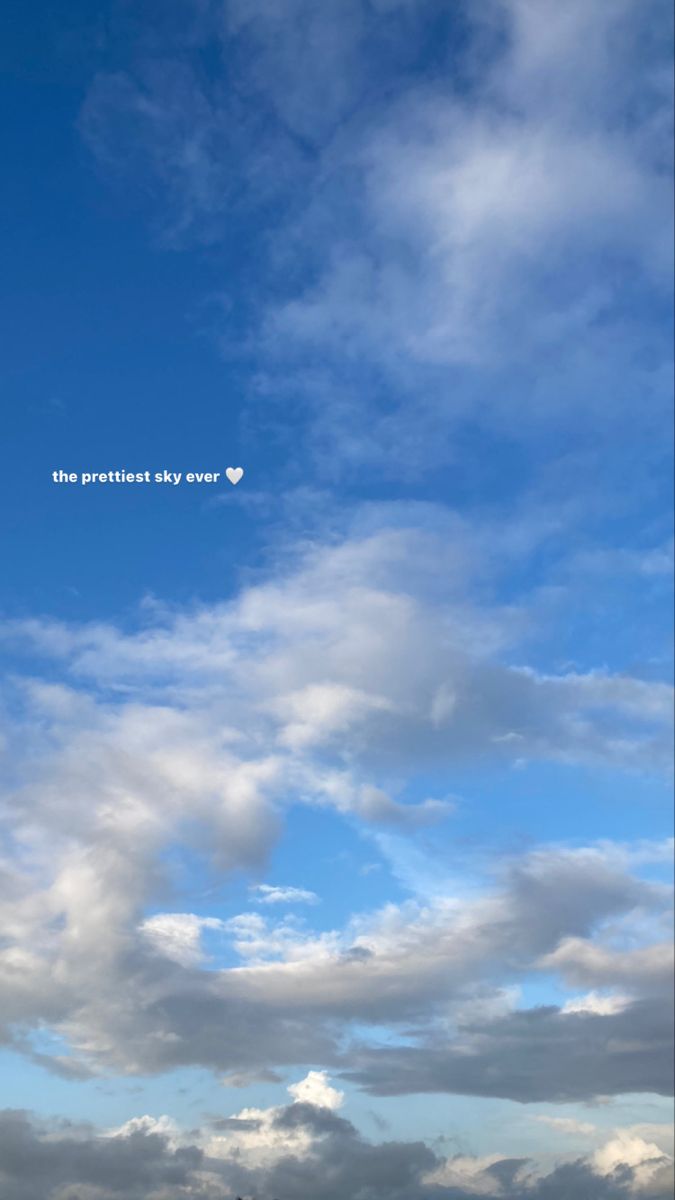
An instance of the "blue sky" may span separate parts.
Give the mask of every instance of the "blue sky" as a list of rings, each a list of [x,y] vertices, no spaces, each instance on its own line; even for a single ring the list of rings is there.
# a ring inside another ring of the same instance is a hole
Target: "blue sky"
[[[52,1187],[100,1187],[100,1195],[286,1198],[401,1198],[665,1195],[672,1156],[665,1037],[671,865],[671,425],[670,16],[664,3],[398,0],[180,0],[112,3],[5,7],[0,85],[9,122],[2,215],[4,366],[2,500],[3,814],[0,979],[4,1088],[1,1138],[56,1146]],[[83,471],[181,471],[181,484],[80,484]],[[44,1197],[27,1164],[0,1167],[7,1193]],[[217,484],[187,485],[187,471],[221,472]],[[76,484],[53,483],[56,469],[77,473]],[[115,1184],[118,1153],[130,1179]],[[236,488],[222,473],[243,466]]]

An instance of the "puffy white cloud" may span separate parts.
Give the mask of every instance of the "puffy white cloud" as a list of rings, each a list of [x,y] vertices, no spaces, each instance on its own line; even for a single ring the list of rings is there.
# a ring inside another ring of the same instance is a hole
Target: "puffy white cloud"
[[[166,957],[184,966],[198,964],[202,960],[201,933],[204,929],[221,930],[225,924],[218,918],[201,917],[187,913],[162,913],[144,920],[140,927],[141,931],[158,951]]]
[[[183,1139],[181,1131],[177,1123],[172,1118],[165,1114],[158,1117],[153,1117],[148,1114],[131,1118],[119,1126],[107,1131],[106,1136],[113,1138],[128,1138],[136,1134],[150,1135],[155,1134],[160,1135],[172,1149],[176,1148]]]
[[[651,1184],[663,1176],[664,1168],[672,1168],[673,1160],[654,1142],[648,1142],[636,1133],[628,1130],[619,1130],[617,1135],[595,1152],[591,1159],[594,1170],[601,1175],[610,1176],[621,1169],[630,1168],[632,1175],[632,1187],[636,1192],[649,1191]]]
[[[346,1031],[352,1021],[390,1024],[447,1020],[453,1055],[478,1037],[494,1039],[494,1054],[505,1054],[502,1076],[481,1083],[477,1058],[472,1084],[460,1074],[442,1076],[441,1087],[494,1088],[500,1094],[555,1094],[573,1086],[566,1079],[516,1080],[512,1056],[533,1015],[511,1013],[522,1025],[503,1023],[503,981],[542,967],[578,976],[578,946],[583,947],[584,977],[594,987],[629,986],[626,1004],[572,1001],[561,1017],[538,1022],[538,1038],[573,1065],[580,1028],[573,1019],[591,1015],[641,1039],[642,1011],[633,1001],[662,991],[662,960],[650,975],[647,952],[618,950],[603,942],[603,924],[633,915],[644,938],[646,913],[657,919],[666,900],[663,890],[632,877],[624,850],[608,845],[583,851],[541,850],[511,864],[494,884],[455,895],[449,880],[428,903],[412,902],[355,917],[345,928],[317,934],[289,914],[282,921],[267,920],[258,910],[224,921],[214,915],[143,912],[158,882],[156,857],[184,811],[180,788],[186,786],[187,811],[219,823],[223,816],[210,798],[221,788],[225,813],[230,799],[226,781],[218,780],[200,808],[199,778],[211,781],[208,747],[193,752],[197,783],[183,782],[169,766],[157,779],[152,721],[148,749],[111,746],[98,730],[90,745],[104,753],[110,773],[87,772],[84,782],[73,775],[65,828],[51,798],[61,792],[31,793],[17,826],[26,852],[5,875],[6,945],[0,952],[4,1020],[10,1030],[47,1022],[65,1036],[77,1053],[66,1062],[49,1062],[56,1069],[159,1070],[191,1061],[232,1073],[268,1070],[283,1062],[339,1061],[334,1022]],[[646,1051],[638,1078],[631,1058],[627,1075],[609,1053],[593,1061],[593,1078],[578,1075],[578,1094],[609,1093],[630,1083],[661,1089],[663,1057]],[[242,964],[225,969],[200,970],[200,936],[206,929],[230,941]],[[426,1068],[399,1075],[394,1088],[427,1087]],[[182,725],[171,722],[170,763],[182,763],[187,753],[175,736]],[[129,800],[116,827],[113,796],[122,796],[121,778],[128,780]],[[486,1030],[477,1036],[469,1026],[480,1017]],[[370,1085],[370,1067],[362,1077]]]
[[[311,1071],[304,1079],[290,1086],[288,1090],[294,1101],[322,1108],[327,1108],[333,1111],[339,1109],[344,1101],[344,1094],[330,1085],[327,1071]]]
[[[311,1159],[315,1141],[315,1131],[310,1123],[304,1119],[304,1106],[333,1112],[340,1108],[344,1099],[344,1094],[332,1087],[326,1071],[310,1071],[306,1077],[287,1087],[293,1103],[303,1108],[295,1120],[290,1109],[275,1107],[268,1109],[246,1108],[228,1118],[214,1122],[214,1131],[205,1145],[210,1156],[223,1160],[234,1159],[252,1170],[268,1167],[285,1158]]]
[[[620,995],[602,995],[595,992],[591,992],[586,995],[575,997],[565,1002],[562,1009],[562,1013],[593,1013],[601,1015],[610,1015],[622,1011],[630,1002],[628,997]]]
[[[281,904],[310,903],[308,889],[260,880],[288,803],[328,806],[377,833],[385,853],[421,826],[452,814],[451,798],[407,804],[401,781],[481,755],[495,765],[512,762],[512,742],[494,740],[518,728],[517,754],[561,762],[651,764],[666,746],[665,686],[591,672],[555,676],[509,664],[510,648],[528,616],[470,598],[465,540],[451,522],[420,530],[388,528],[305,549],[287,571],[245,588],[227,603],[172,613],[153,612],[136,633],[98,624],[78,628],[36,621],[8,625],[4,633],[63,666],[63,682],[16,684],[23,715],[8,725],[18,768],[8,807],[16,849],[1,879],[6,941],[0,952],[3,1021],[12,1034],[45,1021],[78,1052],[63,1069],[157,1070],[194,1061],[228,1073],[270,1071],[284,1062],[334,1064],[349,1023],[459,1022],[471,1008],[484,1014],[526,971],[554,971],[575,987],[620,993],[631,1001],[623,1013],[595,1008],[598,1019],[641,1020],[632,1001],[661,994],[666,981],[658,917],[667,899],[662,888],[640,882],[634,871],[663,849],[642,844],[631,850],[606,844],[574,852],[543,849],[505,866],[501,876],[468,890],[442,872],[420,900],[355,916],[341,928],[318,933],[288,913],[280,922],[270,917]],[[164,851],[179,839],[220,877],[232,870],[250,872],[259,909],[222,922],[218,913],[156,911],[167,882]],[[200,969],[203,934],[224,938],[241,961],[231,969]],[[498,1086],[508,1095],[518,1087],[506,1065]],[[646,1057],[643,1083],[664,1083]],[[543,1032],[555,1045],[563,1026],[552,1020]],[[604,928],[609,920],[633,922],[620,935]],[[613,1066],[600,1091],[620,1086]]]

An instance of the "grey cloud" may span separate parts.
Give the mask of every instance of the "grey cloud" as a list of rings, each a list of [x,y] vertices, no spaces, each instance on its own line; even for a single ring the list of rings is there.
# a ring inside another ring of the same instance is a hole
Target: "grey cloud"
[[[91,1136],[69,1136],[62,1131],[55,1137],[37,1130],[23,1112],[6,1111],[0,1115],[0,1178],[3,1200],[63,1200],[87,1200],[102,1188],[105,1197],[118,1197],[122,1200],[147,1200],[151,1196],[165,1195],[176,1198],[185,1195],[203,1158],[202,1152],[196,1147],[168,1149],[165,1139],[157,1135],[138,1132],[123,1138],[106,1138]]]
[[[657,943],[651,946],[618,951],[595,945],[586,939],[571,937],[565,937],[557,948],[543,959],[541,965],[559,971],[567,981],[575,985],[594,988],[599,987],[640,988],[655,993],[671,991],[673,982],[673,943]]]
[[[141,921],[144,904],[156,885],[150,869],[162,840],[155,840],[156,802],[140,805],[139,812],[153,834],[146,847],[135,810],[129,849],[126,826],[111,822],[105,787],[101,829],[92,828],[91,792],[87,792],[82,846],[58,859],[53,838],[48,863],[52,879],[39,890],[29,875],[18,892],[12,875],[5,910],[8,945],[0,951],[3,1021],[16,1046],[34,1055],[26,1033],[44,1022],[67,1039],[76,1054],[38,1057],[62,1074],[105,1069],[157,1072],[191,1064],[243,1076],[291,1063],[339,1063],[338,1045],[353,1022],[426,1025],[440,1013],[500,1002],[501,988],[544,966],[569,970],[569,945],[587,944],[587,957],[604,967],[596,986],[605,986],[615,952],[602,946],[601,927],[610,919],[654,920],[664,906],[663,891],[631,876],[617,850],[539,851],[513,863],[494,887],[461,905],[409,906],[361,917],[323,943],[287,924],[276,927],[255,914],[241,920],[232,934],[249,962],[235,970],[202,970],[190,957],[178,962],[149,940]],[[562,1032],[589,1028],[571,1015],[538,1023],[540,1054],[554,1058],[569,1051]],[[663,1072],[647,1043],[640,1083],[659,1091]],[[516,1034],[506,1022],[494,1037],[506,1059],[515,1051]],[[631,994],[648,998],[654,992],[655,976],[631,976]],[[511,1088],[508,1061],[502,1074],[485,1072],[479,1087]],[[642,1038],[640,1008],[629,1008],[620,1020]],[[443,1078],[445,1088],[476,1087],[461,1071]],[[624,1056],[624,1082],[635,1086],[633,1059]],[[204,769],[204,756],[187,758],[190,773]],[[512,1029],[524,1029],[532,1017],[521,1013]],[[470,1031],[459,1038],[457,1052],[477,1035]],[[579,1073],[580,1094],[591,1085],[587,1074]],[[50,829],[55,813],[48,805],[44,815]],[[617,978],[627,980],[625,963]]]
[[[275,1118],[274,1123],[276,1128],[286,1130],[300,1128],[308,1129],[315,1134],[322,1135],[328,1134],[342,1136],[351,1136],[355,1130],[349,1121],[337,1115],[332,1110],[307,1103],[299,1102],[288,1106],[281,1110]]]
[[[635,1195],[634,1174],[630,1167],[616,1171],[612,1177],[601,1177],[595,1174],[582,1162],[560,1166],[544,1179],[538,1181],[531,1191],[523,1194],[534,1200],[582,1200],[619,1200],[626,1196]],[[672,1172],[667,1165],[650,1186],[642,1190],[642,1196],[650,1196],[654,1200],[666,1200],[672,1190]],[[511,1194],[514,1200],[521,1200],[517,1191]]]
[[[660,913],[664,900],[661,894],[612,865],[597,852],[562,853],[553,851],[534,854],[511,868],[499,890],[463,907],[457,918],[441,904],[437,909],[392,911],[359,926],[359,941],[329,960],[296,962],[292,968],[271,964],[253,965],[235,977],[236,994],[258,1005],[282,1005],[310,1018],[311,1013],[345,1020],[420,1021],[449,1003],[474,998],[539,966],[540,957],[575,930],[586,935],[612,917],[627,916],[635,909]],[[632,981],[640,995],[640,980]],[[644,993],[650,995],[649,980]]]
[[[313,1020],[282,1005],[260,1006],[235,993],[226,972],[192,971],[170,966],[165,960],[145,960],[140,954],[133,968],[130,962],[117,962],[112,973],[94,988],[89,982],[86,995],[64,1012],[60,1027],[76,1047],[83,1041],[87,1047],[86,1059],[98,1070],[105,1067],[127,1072],[160,1072],[193,1064],[221,1072],[268,1073],[275,1066],[310,1060],[332,1062],[337,1058],[336,1040],[326,1020]]]
[[[639,1000],[615,1014],[565,1013],[553,1007],[516,1012],[494,1021],[464,1025],[456,1042],[438,1036],[423,1045],[367,1050],[361,1056],[362,1065],[346,1075],[377,1095],[390,1095],[421,1092],[450,1092],[481,1096],[496,1096],[521,1101],[570,1101],[605,1095],[647,1091],[673,1095],[673,1036],[671,1006],[669,1001]]]
[[[311,1150],[303,1157],[283,1156],[267,1167],[246,1167],[235,1158],[211,1158],[197,1146],[174,1147],[165,1136],[143,1130],[104,1139],[91,1129],[71,1134],[65,1128],[38,1127],[25,1113],[0,1113],[0,1180],[4,1200],[126,1200],[179,1200],[190,1195],[205,1200],[234,1200],[239,1194],[266,1200],[469,1200],[478,1193],[493,1200],[602,1200],[624,1200],[636,1194],[634,1172],[628,1165],[603,1178],[582,1161],[562,1165],[543,1177],[522,1160],[497,1160],[472,1177],[471,1185],[432,1183],[429,1177],[443,1164],[430,1149],[420,1142],[367,1143],[348,1121],[328,1119],[325,1111],[302,1106],[301,1115],[312,1135]],[[650,1187],[640,1188],[638,1194],[657,1200],[664,1200],[669,1194],[665,1159],[661,1183],[655,1173]]]
[[[55,1070],[159,1071],[192,1063],[239,1075],[306,1061],[337,1063],[337,1047],[352,1022],[423,1026],[449,1007],[500,1002],[503,991],[534,970],[553,969],[596,986],[627,985],[631,998],[652,996],[657,987],[653,951],[619,954],[602,933],[609,919],[634,921],[639,946],[647,944],[664,904],[664,892],[632,876],[618,849],[541,850],[524,857],[459,905],[439,887],[436,902],[363,915],[322,938],[287,923],[264,922],[259,913],[218,927],[244,961],[236,970],[199,969],[201,917],[171,913],[144,921],[169,882],[161,867],[164,849],[178,839],[202,854],[217,879],[232,870],[260,870],[280,826],[280,810],[289,795],[370,823],[383,813],[377,783],[394,766],[413,776],[440,762],[448,766],[477,751],[511,755],[491,739],[501,728],[521,727],[518,750],[561,761],[643,762],[666,729],[665,686],[593,674],[553,678],[503,664],[511,623],[501,610],[472,605],[446,577],[446,557],[463,563],[463,551],[449,535],[396,528],[311,549],[288,574],[244,590],[230,603],[160,617],[133,635],[103,624],[78,628],[33,621],[8,630],[72,667],[78,686],[19,684],[26,719],[12,726],[19,784],[7,804],[20,853],[0,878],[6,945],[0,949],[0,1018],[24,1049],[30,1029],[44,1023],[65,1037],[77,1054],[53,1059]]]

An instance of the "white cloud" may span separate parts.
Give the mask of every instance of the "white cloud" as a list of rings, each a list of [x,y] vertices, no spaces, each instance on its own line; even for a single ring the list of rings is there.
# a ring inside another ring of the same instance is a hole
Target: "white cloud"
[[[333,1111],[339,1109],[344,1101],[344,1093],[332,1087],[329,1082],[327,1071],[310,1071],[304,1079],[295,1084],[289,1086],[288,1091],[295,1102],[308,1104],[329,1109]]]
[[[209,1138],[206,1145],[209,1155],[218,1158],[233,1158],[253,1168],[268,1166],[287,1156],[302,1159],[311,1158],[317,1139],[311,1127],[302,1122],[284,1121],[280,1120],[285,1110],[279,1106],[266,1109],[248,1107],[235,1114],[227,1120],[225,1129]],[[326,1071],[310,1071],[304,1078],[287,1088],[293,1104],[303,1104],[334,1111],[340,1108],[344,1099],[343,1093],[332,1087]]]
[[[611,285],[598,285],[597,262],[611,255],[664,282],[669,232],[669,180],[661,158],[667,143],[668,84],[654,72],[644,76],[643,113],[626,98],[624,61],[633,53],[644,16],[623,2],[608,9],[569,4],[563,17],[551,0],[538,7],[512,0],[490,7],[503,21],[502,49],[466,92],[427,84],[410,92],[367,131],[365,145],[350,146],[349,166],[363,169],[366,196],[362,235],[355,250],[353,234],[333,248],[317,284],[269,314],[269,338],[331,343],[342,353],[369,354],[393,371],[402,371],[406,362],[480,365],[531,352],[534,344],[548,353],[558,341],[587,337],[596,321],[614,313],[617,298]],[[484,14],[479,10],[472,14],[479,36]],[[627,110],[616,107],[619,94]]]
[[[579,414],[606,438],[635,420],[634,395],[641,394],[640,436],[647,435],[646,411],[660,431],[667,402],[670,346],[644,326],[646,289],[657,299],[670,284],[670,64],[664,36],[668,15],[664,0],[606,5],[505,0],[455,9],[444,55],[420,79],[429,33],[444,6],[434,3],[291,0],[283,10],[259,0],[210,11],[201,45],[221,41],[232,72],[232,89],[224,90],[205,77],[193,33],[180,53],[95,78],[84,108],[81,127],[90,146],[109,170],[158,197],[165,234],[173,243],[218,241],[238,216],[242,193],[249,216],[263,206],[266,237],[256,245],[263,282],[246,320],[255,361],[256,397],[293,395],[294,410],[303,401],[310,416],[305,452],[329,478],[364,465],[412,477],[427,465],[454,462],[457,424],[469,419],[520,440],[541,437],[542,427],[578,430]],[[280,213],[277,226],[268,229],[270,208]],[[374,380],[386,379],[384,406]],[[223,297],[228,312],[239,297]]]
[[[407,802],[407,784],[435,769],[448,770],[477,754],[495,766],[512,761],[511,731],[519,730],[518,753],[554,762],[646,766],[666,750],[665,685],[589,671],[555,675],[510,664],[510,647],[530,624],[527,614],[472,600],[463,533],[451,524],[383,529],[302,550],[291,569],[244,589],[228,603],[149,617],[138,633],[96,624],[79,628],[37,621],[6,625],[4,633],[63,663],[64,683],[18,685],[26,720],[9,725],[20,785],[9,807],[18,852],[6,874],[6,945],[0,952],[6,1023],[48,1022],[68,1038],[86,1066],[112,1063],[120,1071],[204,1060],[231,1072],[269,1069],[321,1045],[329,1063],[337,1055],[330,1023],[433,1020],[439,1005],[486,1008],[511,971],[554,970],[571,986],[634,997],[663,994],[667,974],[655,915],[665,904],[663,889],[638,883],[631,872],[663,848],[601,846],[573,853],[541,850],[514,867],[504,880],[467,886],[411,841],[416,830],[451,815],[452,798]],[[308,889],[267,882],[251,891],[261,910],[221,922],[218,914],[155,912],[165,883],[164,850],[178,839],[220,876],[243,869],[259,880],[288,802],[331,808],[375,834],[401,883],[418,898],[318,933],[296,918],[264,919],[282,904],[312,906]],[[233,971],[200,970],[202,934],[219,931],[242,961]],[[619,944],[598,930],[603,920],[641,909]],[[269,1036],[256,1040],[248,1026],[270,1015]],[[288,740],[284,731],[299,724],[312,734]],[[274,1029],[276,1020],[292,1022],[284,1035]]]
[[[551,1129],[560,1133],[572,1136],[591,1136],[595,1134],[597,1127],[589,1122],[584,1122],[573,1118],[557,1117],[546,1115],[537,1115],[534,1119],[538,1122],[544,1124]]]
[[[463,1195],[492,1197],[500,1193],[501,1189],[492,1169],[502,1161],[504,1156],[499,1154],[479,1156],[457,1155],[445,1160],[425,1177],[426,1186],[439,1185],[452,1189],[462,1189]],[[525,1171],[516,1170],[515,1174],[516,1182],[520,1178]]]
[[[629,1130],[619,1130],[614,1137],[594,1153],[591,1160],[595,1171],[601,1175],[610,1175],[621,1168],[630,1167],[633,1173],[634,1189],[638,1193],[649,1188],[652,1181],[662,1173],[664,1167],[672,1166],[672,1159],[654,1142],[648,1142],[637,1134]]]
[[[202,961],[201,933],[203,929],[222,930],[225,926],[220,919],[209,917],[202,917],[187,913],[164,913],[145,919],[140,927],[141,931],[161,954],[184,966],[197,965]]]
[[[106,1136],[112,1138],[125,1138],[138,1134],[149,1135],[156,1134],[166,1139],[169,1146],[174,1149],[180,1145],[184,1135],[176,1121],[172,1118],[165,1114],[158,1117],[147,1115],[132,1117],[121,1125],[107,1131]]]
[[[620,995],[602,995],[595,992],[591,992],[586,995],[575,997],[565,1002],[562,1009],[563,1013],[593,1013],[601,1015],[610,1015],[622,1011],[630,1002],[628,997]]]
[[[509,650],[532,623],[526,612],[470,602],[469,581],[440,571],[437,564],[454,559],[462,566],[464,536],[406,529],[385,530],[309,549],[294,571],[243,591],[233,602],[161,618],[139,633],[124,636],[115,628],[92,625],[75,631],[52,623],[21,622],[8,630],[48,654],[68,657],[76,675],[142,695],[146,704],[111,710],[103,719],[103,737],[118,730],[131,747],[146,742],[155,770],[169,780],[169,794],[220,791],[237,810],[242,833],[261,811],[263,793],[281,792],[290,784],[300,794],[344,809],[414,819],[390,797],[375,806],[350,772],[354,765],[399,771],[401,762],[449,763],[477,753],[511,759],[514,728],[518,730],[518,757],[654,768],[669,763],[670,687],[604,671],[549,673],[520,665]],[[144,819],[136,803],[128,811],[129,820]]]
[[[318,902],[319,898],[314,892],[300,888],[287,886],[283,887],[264,884],[258,884],[251,888],[259,903],[266,904],[314,904]]]

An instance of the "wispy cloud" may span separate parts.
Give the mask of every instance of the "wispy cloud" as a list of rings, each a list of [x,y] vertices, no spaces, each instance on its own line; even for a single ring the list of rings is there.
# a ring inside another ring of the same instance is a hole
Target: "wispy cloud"
[[[251,890],[258,903],[269,905],[282,904],[286,905],[303,904],[315,904],[319,902],[319,898],[314,892],[301,888],[289,886],[282,887],[264,884],[253,885]]]
[[[256,272],[246,289],[247,302],[221,289],[235,336],[217,331],[228,354],[240,353],[243,341],[256,363],[252,394],[259,422],[271,418],[272,398],[302,401],[306,418],[293,421],[293,435],[327,475],[365,467],[399,475],[454,460],[454,433],[472,423],[526,442],[591,421],[604,438],[630,417],[636,389],[659,420],[666,419],[669,348],[651,319],[652,304],[667,297],[670,227],[669,134],[670,96],[668,54],[652,33],[668,19],[663,3],[560,6],[508,0],[446,15],[436,2],[372,5],[359,0],[315,6],[296,0],[281,13],[268,4],[232,4],[203,31],[203,41],[224,55],[238,86],[225,90],[204,74],[192,39],[170,60],[140,54],[134,69],[97,76],[84,106],[82,130],[100,161],[131,179],[145,177],[170,239],[220,240],[235,227],[246,238],[252,211],[274,208],[276,223],[256,250]],[[444,21],[445,51],[434,61],[428,54],[429,30]]]

